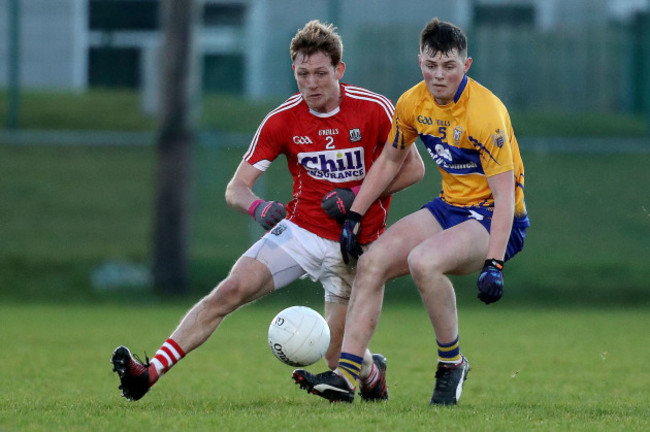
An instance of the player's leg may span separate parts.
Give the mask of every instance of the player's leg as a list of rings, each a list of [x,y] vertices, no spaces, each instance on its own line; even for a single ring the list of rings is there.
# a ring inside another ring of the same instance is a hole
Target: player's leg
[[[407,273],[408,269],[407,257],[410,250],[421,241],[423,235],[432,235],[439,231],[440,227],[431,224],[424,210],[405,217],[392,226],[359,257],[356,277],[352,291],[345,324],[345,334],[337,370],[318,374],[313,374],[300,368],[294,371],[293,378],[303,389],[332,401],[340,401],[353,402],[356,387],[356,382],[360,374],[364,356],[377,325],[383,301],[384,285],[388,280]],[[385,359],[383,364],[376,362],[385,369]]]
[[[329,325],[331,334],[330,345],[325,357],[329,368],[333,370],[338,366],[346,319],[347,308],[357,268],[343,264],[339,242],[323,239],[317,239],[317,244],[313,244],[313,249],[323,251],[318,263],[318,272],[308,271],[318,277],[323,286],[325,295],[325,317]],[[367,348],[362,356],[359,375],[361,386],[361,394],[364,400],[384,400],[388,398],[386,383],[386,358],[380,354],[373,355]],[[305,378],[314,375],[304,370],[296,370],[292,378],[307,391],[318,394],[318,389],[314,392],[313,388]],[[342,394],[334,395],[336,400],[352,401],[355,393],[346,389]],[[310,264],[305,267],[311,269]]]
[[[221,282],[213,291],[204,297],[189,310],[171,336],[187,354],[201,345],[208,339],[217,328],[225,317],[242,305],[250,302],[272,291],[274,286],[271,272],[265,265],[254,259],[247,257],[241,257],[233,267],[228,277]]]
[[[341,255],[339,242],[318,238],[318,244],[311,245],[322,252],[319,262],[320,273],[317,278],[323,285],[325,305],[325,318],[330,328],[331,339],[330,346],[325,356],[329,368],[333,370],[338,364],[345,326],[346,314],[353,283],[356,273],[356,268],[344,264]],[[371,371],[373,364],[372,354],[366,350],[362,367],[362,375],[367,376]]]
[[[224,317],[241,306],[285,285],[303,275],[304,271],[293,258],[274,243],[263,238],[254,245],[236,262],[227,278],[222,281],[214,290],[203,298],[190,309],[170,337],[163,343],[150,363],[144,364],[131,355],[127,347],[119,346],[113,354],[112,363],[120,378],[123,395],[130,400],[139,400],[158,379],[187,354],[205,342],[221,323]]]
[[[116,349],[112,356],[113,369],[120,376],[122,395],[130,400],[139,400],[156,383],[161,376],[190,352],[202,344],[217,328],[225,316],[246,302],[255,299],[272,290],[273,282],[271,274],[265,265],[251,258],[241,257],[236,263],[228,277],[221,282],[212,292],[203,298],[190,309],[170,337],[161,345],[151,362],[143,363],[131,354],[127,347],[121,346]]]
[[[340,354],[344,331],[347,308],[347,302],[344,303],[340,302],[325,301],[325,318],[328,323],[330,330],[330,345],[325,355],[326,362],[329,368],[333,370],[337,367]],[[373,357],[370,351],[366,350],[363,357],[364,359],[361,370],[361,376],[365,377],[369,376],[373,367]]]
[[[489,233],[480,223],[474,220],[470,220],[461,224],[454,226],[426,239],[411,251],[408,257],[409,270],[414,281],[420,292],[424,304],[436,333],[438,340],[442,342],[449,342],[457,336],[458,330],[455,293],[448,274],[465,274],[479,269],[485,260],[489,239]]]
[[[327,251],[325,261],[327,270],[321,278],[325,291],[326,311],[329,307],[337,311],[337,316],[333,321],[336,328],[336,351],[332,350],[331,354],[328,360],[328,365],[332,371],[337,367],[339,362],[348,304],[356,274],[356,267],[345,265],[340,254],[340,243],[328,241]],[[388,400],[388,392],[386,381],[387,360],[381,353],[372,354],[368,348],[364,352],[359,374],[360,395],[364,401]]]
[[[425,210],[420,210],[401,219],[389,228],[358,260],[357,274],[351,296],[347,317],[344,341],[342,351],[358,356],[366,350],[377,326],[383,303],[385,282],[408,273],[408,263],[407,258],[411,250],[425,238],[435,234],[441,230],[438,225],[432,224],[430,214]]]
[[[435,389],[431,400],[431,404],[455,404],[461,396],[464,381],[469,371],[469,364],[460,351],[458,323],[455,293],[448,274],[465,274],[480,268],[487,252],[489,237],[487,230],[476,220],[470,220],[445,230],[429,238],[413,249],[408,258],[410,272],[419,291],[435,332],[438,346],[438,360]]]
[[[347,303],[334,302],[330,301],[325,301],[325,318],[328,324],[330,331],[330,345],[325,355],[325,359],[328,366],[332,371],[337,367],[342,342],[345,323],[345,318],[347,310]]]
[[[367,401],[384,400],[388,399],[386,380],[387,359],[381,354],[373,354],[367,349],[364,354],[359,376],[360,388],[360,392],[362,399]],[[325,318],[329,325],[331,337],[329,347],[325,357],[328,367],[333,371],[338,365],[343,337],[347,308],[347,303],[339,302],[325,301]]]

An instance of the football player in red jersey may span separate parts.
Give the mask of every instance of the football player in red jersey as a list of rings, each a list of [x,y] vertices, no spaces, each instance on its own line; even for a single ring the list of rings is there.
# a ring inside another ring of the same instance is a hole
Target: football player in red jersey
[[[240,164],[226,188],[226,200],[230,206],[251,216],[269,231],[237,260],[228,276],[187,312],[180,324],[158,350],[150,363],[142,363],[124,346],[117,347],[112,355],[113,370],[118,373],[123,397],[137,401],[176,363],[207,340],[226,316],[240,307],[305,276],[322,283],[325,293],[325,317],[331,330],[331,344],[325,356],[329,366],[334,369],[338,362],[348,301],[356,271],[343,263],[338,242],[343,220],[368,170],[381,151],[390,131],[394,107],[386,97],[362,88],[341,83],[346,66],[342,61],[343,45],[333,26],[311,21],[296,33],[290,44],[292,65],[299,92],[288,99],[264,118]],[[372,203],[364,218],[364,232],[358,240],[363,245],[371,243],[384,231],[391,194],[419,181],[425,175],[423,162],[414,146],[399,173],[378,199]],[[265,200],[253,193],[253,186],[278,155],[284,155],[293,180],[293,196],[287,204]],[[388,397],[385,379],[386,362],[385,357],[365,351],[361,374],[361,396],[367,400],[382,400]]]

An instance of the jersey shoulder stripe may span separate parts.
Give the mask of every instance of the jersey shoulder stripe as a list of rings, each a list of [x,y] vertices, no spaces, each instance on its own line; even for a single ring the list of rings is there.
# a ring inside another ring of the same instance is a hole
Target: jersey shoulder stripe
[[[343,85],[346,91],[346,95],[354,99],[371,101],[379,104],[387,115],[391,122],[394,112],[394,107],[390,100],[384,96],[379,94],[360,87],[353,86],[349,85]]]
[[[393,103],[386,97],[378,93],[373,92],[361,87],[354,86],[350,85],[344,85],[345,90],[347,95],[353,98],[365,100],[373,101],[379,104],[387,110],[393,113],[394,109]]]
[[[303,101],[302,94],[296,94],[288,99],[279,106],[268,113],[258,127],[256,132],[247,151],[244,155],[243,159],[247,161],[251,157],[254,152],[258,142],[261,131],[268,120],[279,113],[289,110],[299,105]]]
[[[351,93],[365,95],[376,98],[387,105],[392,106],[392,102],[385,96],[381,94],[368,90],[368,89],[357,86],[347,84],[343,84],[343,86],[346,90],[346,91]]]

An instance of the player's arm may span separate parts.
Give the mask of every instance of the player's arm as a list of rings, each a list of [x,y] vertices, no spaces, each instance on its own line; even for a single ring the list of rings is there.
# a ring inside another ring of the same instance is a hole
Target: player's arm
[[[388,142],[379,157],[373,164],[363,181],[358,194],[345,218],[339,242],[344,263],[348,264],[351,258],[357,259],[363,252],[358,240],[361,228],[360,224],[362,217],[371,205],[394,180],[401,168],[407,155],[411,152],[407,149],[397,149]]]
[[[505,254],[513,223],[515,207],[515,193],[514,174],[512,170],[491,176],[487,178],[494,200],[494,210],[491,224],[490,239],[488,249],[487,259],[496,259],[502,261],[504,260]]]
[[[253,186],[264,172],[251,165],[246,161],[242,161],[226,187],[225,197],[228,205],[240,212],[250,214],[264,229],[270,229],[282,219],[286,216],[286,210],[283,203],[276,201],[265,201],[253,193]]]
[[[425,171],[424,163],[416,147],[411,145],[410,150],[402,153],[407,153],[404,161],[396,175],[393,179],[383,191],[380,196],[384,197],[405,189],[423,178]],[[360,185],[352,188],[337,188],[327,193],[322,200],[322,207],[326,214],[342,223],[350,210],[353,203],[360,189]],[[376,160],[373,165],[377,163]]]
[[[389,196],[410,186],[419,181],[423,178],[425,171],[424,164],[420,155],[416,147],[412,146],[396,176],[393,180],[382,193],[381,197]],[[321,205],[326,214],[340,222],[344,220],[351,207],[361,186],[356,186],[352,188],[336,188],[324,195]]]
[[[514,172],[510,170],[505,172],[494,175],[487,178],[494,200],[494,209],[492,218],[487,256],[482,270],[477,281],[477,286],[479,291],[478,298],[485,303],[489,304],[497,301],[503,296],[504,281],[502,272],[506,250],[514,218],[515,200]]]
[[[386,188],[380,196],[387,196],[405,189],[410,186],[420,181],[424,177],[425,171],[424,163],[415,145],[411,145],[404,161],[395,178]],[[382,153],[386,150],[384,149]]]
[[[387,143],[379,157],[373,164],[366,175],[359,191],[350,210],[359,214],[363,215],[377,198],[390,187],[396,189],[396,178],[406,159],[409,154],[415,159],[413,151],[415,151],[422,167],[421,176],[424,172],[423,163],[416,149],[397,149],[390,144],[392,143]],[[409,176],[407,174],[404,178],[408,180]],[[397,182],[397,186],[400,186],[400,182]],[[414,165],[418,164],[416,159]],[[404,180],[404,185],[408,182]],[[416,177],[419,175],[416,171]],[[412,184],[410,183],[402,188]]]
[[[225,196],[226,201],[229,206],[242,213],[247,213],[252,203],[260,198],[253,193],[253,187],[263,172],[249,164],[248,162],[242,161],[226,187]]]

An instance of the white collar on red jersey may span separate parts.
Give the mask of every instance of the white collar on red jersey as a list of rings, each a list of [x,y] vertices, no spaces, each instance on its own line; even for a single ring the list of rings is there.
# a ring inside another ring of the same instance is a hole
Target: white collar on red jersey
[[[340,112],[340,106],[337,106],[335,109],[329,112],[325,113],[318,112],[313,110],[309,107],[309,112],[313,115],[320,118],[328,118],[333,116]]]

